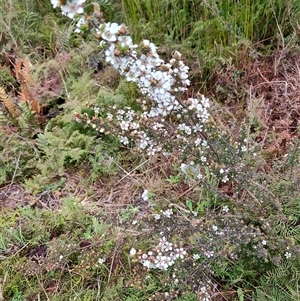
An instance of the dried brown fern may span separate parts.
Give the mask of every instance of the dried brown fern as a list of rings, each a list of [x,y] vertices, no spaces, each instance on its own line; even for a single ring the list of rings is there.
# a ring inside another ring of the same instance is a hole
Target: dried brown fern
[[[37,114],[41,114],[41,107],[39,101],[35,99],[32,95],[31,90],[32,88],[36,83],[30,73],[30,67],[31,63],[27,57],[24,58],[26,59],[17,61],[15,65],[15,69],[16,77],[21,85],[21,89],[19,93],[19,97],[20,101],[24,101],[27,102],[31,110]]]
[[[22,90],[18,93],[19,97],[19,100],[22,101],[27,102],[31,110],[37,114],[39,114],[41,113],[41,109],[40,102],[37,100],[27,96],[30,95],[28,88],[25,84],[24,87],[21,84]]]
[[[21,113],[19,109],[14,103],[8,96],[4,89],[1,86],[0,89],[0,102],[1,100],[9,112],[12,116],[12,117],[17,118]]]
[[[3,51],[2,54],[4,62],[4,66],[6,66],[10,71],[12,76],[15,77],[15,70],[14,72],[16,60],[16,56],[15,54]]]

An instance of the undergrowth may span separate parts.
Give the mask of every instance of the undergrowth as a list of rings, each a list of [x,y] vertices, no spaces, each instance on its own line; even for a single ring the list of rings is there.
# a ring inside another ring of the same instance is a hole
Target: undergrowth
[[[297,1],[183,1],[99,1],[85,4],[86,22],[78,33],[78,19],[71,20],[46,1],[0,1],[0,41],[3,46],[0,64],[0,300],[184,300],[299,300],[300,189],[298,175],[300,168],[298,111],[299,107],[297,66],[300,61],[297,55],[299,5]],[[150,86],[137,69],[130,74],[130,68],[135,67],[134,55],[141,59],[146,52],[143,63],[158,56],[171,63],[156,63]],[[158,110],[155,104],[162,89],[174,102],[171,111]],[[166,77],[166,70],[174,72],[173,88],[155,87]],[[148,40],[133,48],[128,31],[134,40],[147,39],[161,46],[157,50]],[[123,70],[117,60],[127,56],[133,60]],[[110,31],[123,21],[130,27],[123,25],[112,35]],[[114,39],[114,35],[124,38],[122,47]],[[114,43],[119,46],[111,54],[107,49]],[[207,93],[209,100],[199,93]]]

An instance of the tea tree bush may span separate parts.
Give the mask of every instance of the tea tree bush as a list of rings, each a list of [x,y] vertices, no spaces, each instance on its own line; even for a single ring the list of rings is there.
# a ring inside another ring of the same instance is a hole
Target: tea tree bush
[[[159,49],[145,33],[146,27],[160,21],[162,11],[172,16],[171,26],[163,34],[161,29],[157,38],[193,43],[196,35],[195,23],[207,33],[204,40],[210,45],[214,32],[225,43],[243,38],[256,40],[255,18],[262,22],[255,3],[236,11],[240,4],[190,1],[167,3],[162,1],[138,2],[123,1],[124,10],[138,8],[131,17],[140,24],[131,29],[106,13],[114,6],[114,1],[89,2],[50,0],[57,18],[55,48],[55,59],[37,65],[32,86],[16,78],[24,95],[12,103],[9,87],[10,78],[5,79],[2,96],[3,111],[2,144],[1,178],[4,184],[0,194],[7,206],[1,209],[4,220],[0,229],[1,274],[6,275],[2,282],[5,298],[43,299],[124,300],[250,300],[287,299],[297,297],[299,250],[299,187],[297,173],[299,166],[298,139],[291,140],[288,133],[274,140],[274,147],[282,148],[277,153],[265,148],[262,128],[266,128],[262,114],[258,116],[257,110],[262,110],[259,100],[252,99],[256,106],[245,108],[245,118],[232,121],[231,107],[226,111],[215,101],[190,88],[190,69],[184,62],[186,58],[173,46],[174,51]],[[48,113],[31,110],[36,132],[25,131],[32,119],[28,117],[22,124],[18,119],[24,112],[18,101],[38,90],[42,98],[26,97],[27,109],[52,104]],[[8,207],[8,201],[16,192],[31,193],[30,201]],[[284,20],[277,2],[273,4],[271,12],[278,10],[277,20]],[[18,72],[29,77],[31,68],[22,66]],[[198,15],[209,16],[207,21],[192,19]],[[9,135],[12,123],[15,127],[16,136]],[[227,12],[234,14],[235,18],[229,23]],[[139,32],[142,38],[140,43],[134,42]],[[289,25],[282,30],[283,37],[287,34]],[[152,8],[157,10],[157,16],[151,15]],[[211,47],[203,45],[207,53]],[[24,185],[18,187],[17,180]],[[235,78],[239,84],[240,75]]]
[[[216,192],[221,185],[235,185],[237,191],[248,192],[259,204],[267,201],[255,196],[261,194],[259,180],[255,178],[248,172],[249,168],[254,162],[256,156],[254,143],[242,135],[235,141],[222,137],[226,132],[216,128],[216,124],[210,117],[208,112],[209,102],[204,96],[200,96],[200,100],[196,98],[183,98],[189,84],[187,77],[188,68],[182,62],[180,53],[174,52],[172,59],[167,63],[160,59],[153,44],[147,40],[142,41],[140,45],[134,45],[126,27],[115,23],[104,23],[100,20],[99,26],[96,30],[102,40],[100,44],[105,48],[106,61],[110,63],[129,81],[135,82],[140,89],[142,96],[138,101],[141,105],[141,110],[135,111],[130,107],[120,110],[117,106],[113,107],[114,111],[108,112],[100,106],[89,105],[94,111],[93,115],[75,113],[75,120],[80,123],[86,123],[100,133],[108,135],[113,134],[117,135],[121,143],[146,152],[150,157],[161,152],[164,156],[177,155],[181,163],[181,171],[200,183],[208,183],[210,189],[215,187]],[[196,240],[209,239],[196,247],[201,250],[206,258],[213,258],[216,252],[221,261],[217,264],[221,266],[227,256],[235,259],[235,247],[245,244],[246,247],[236,251],[242,259],[245,253],[250,261],[251,256],[260,258],[268,262],[276,260],[272,255],[280,253],[287,259],[292,255],[289,251],[298,252],[288,236],[274,242],[271,238],[281,234],[273,230],[277,221],[264,216],[264,211],[255,210],[252,204],[253,200],[244,199],[241,205],[237,196],[227,197],[232,203],[232,208],[237,216],[237,220],[230,219],[231,226],[223,219],[219,220],[225,223],[220,231],[217,222],[220,216],[206,217],[209,225],[214,220],[216,224],[211,226],[217,235],[226,236],[224,230],[228,231],[228,241],[221,245],[229,245],[229,251],[223,250],[225,254],[221,256],[216,245],[212,246],[210,250],[203,250],[203,246],[209,246],[208,240],[214,240],[209,233],[209,226],[206,230],[204,238],[200,235]],[[152,255],[154,262],[149,261],[147,253],[140,253],[140,261],[148,267],[168,267],[167,259],[177,255],[172,250],[172,243],[168,242],[168,246],[163,245],[156,247],[158,255]],[[275,206],[275,216],[277,216],[275,201],[265,204],[266,214],[270,214],[271,207]],[[253,228],[246,226],[250,219],[252,223],[256,220],[257,225]],[[225,270],[216,272],[220,276],[230,276]],[[169,256],[161,254],[167,249],[173,254]],[[136,256],[136,250],[132,247],[130,254]],[[221,194],[215,196],[219,199],[226,196]],[[247,176],[241,181],[239,180],[242,174]],[[266,221],[265,225],[260,223],[261,219]],[[259,188],[249,188],[251,184]],[[242,212],[246,205],[246,215]],[[239,233],[239,238],[235,237],[235,233]],[[265,246],[272,240],[271,246]],[[225,212],[230,209],[225,205]],[[248,188],[244,188],[247,180]],[[161,241],[167,239],[162,236]],[[182,248],[183,254],[187,252]],[[249,161],[244,161],[248,157]]]

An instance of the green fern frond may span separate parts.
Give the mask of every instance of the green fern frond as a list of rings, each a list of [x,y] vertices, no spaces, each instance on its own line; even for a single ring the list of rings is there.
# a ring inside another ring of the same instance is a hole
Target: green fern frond
[[[256,290],[257,296],[256,300],[263,301],[272,300],[277,301],[281,301],[300,300],[299,290],[300,284],[300,272],[298,264],[295,264],[295,262],[283,261],[281,265],[272,270],[267,272],[262,278],[260,287]],[[293,297],[297,295],[296,299]]]
[[[2,110],[1,109],[0,107],[0,123],[3,123],[8,121],[7,117],[6,116]]]
[[[75,24],[72,24],[65,27],[64,29],[60,30],[56,24],[55,23],[56,35],[56,48],[60,50],[69,50],[70,48],[70,44],[71,36],[73,33],[75,28]]]
[[[34,115],[34,114],[30,109],[27,103],[23,102],[20,102],[20,106],[22,110],[22,114],[21,114],[24,120],[25,119],[26,121],[30,121]]]
[[[31,110],[28,103],[26,102],[22,102],[22,100],[19,104],[20,110],[21,108],[21,114],[18,118],[18,125],[21,130],[24,130],[30,132],[32,132],[35,131],[33,130],[38,128],[37,118],[35,112],[31,111]]]
[[[35,142],[36,142],[37,147],[43,152],[45,152],[47,150],[48,146],[48,140],[46,135],[39,133],[37,137]]]

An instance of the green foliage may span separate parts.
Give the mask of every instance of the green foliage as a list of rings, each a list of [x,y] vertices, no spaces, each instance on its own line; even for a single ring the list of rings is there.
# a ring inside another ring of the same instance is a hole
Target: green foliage
[[[159,0],[122,0],[124,10],[126,17],[126,23],[130,25],[130,30],[138,43],[144,37],[160,45],[167,44],[171,50],[179,49],[191,58],[191,63],[197,63],[199,69],[196,80],[207,81],[216,67],[222,66],[223,58],[231,58],[237,62],[241,59],[239,55],[247,50],[251,45],[256,43],[263,49],[271,49],[291,47],[298,41],[296,30],[300,12],[300,6],[298,1],[292,0],[287,1],[281,0],[272,1],[248,0],[237,1],[233,0],[224,0],[220,1],[212,0],[205,1],[197,0],[173,0],[169,1]],[[242,60],[250,59],[243,56]]]
[[[59,127],[54,127],[51,132],[46,132],[43,134],[38,134],[36,141],[36,145],[40,152],[40,157],[36,163],[36,167],[40,172],[30,180],[26,180],[26,187],[35,187],[40,189],[50,182],[51,179],[65,174],[65,167],[71,164],[78,163],[89,154],[91,148],[95,141],[92,137],[79,133],[79,131],[75,131],[70,135],[69,135]]]
[[[12,134],[8,137],[3,131],[0,136],[0,173],[1,177],[0,184],[8,183],[12,179],[16,180],[22,177],[25,177],[36,170],[36,166],[32,162],[36,160],[37,156],[36,149],[34,143],[29,139],[24,138],[24,139],[17,134]]]
[[[50,211],[31,208],[21,208],[16,211],[6,212],[6,216],[11,222],[5,221],[1,223],[0,233],[3,238],[5,236],[6,244],[18,246],[19,250],[16,254],[7,260],[6,263],[0,266],[2,274],[6,274],[6,280],[8,283],[4,288],[4,293],[7,298],[12,298],[21,292],[23,297],[27,298],[32,294],[36,295],[42,293],[39,289],[35,288],[37,278],[41,281],[47,287],[53,276],[65,287],[59,296],[68,296],[68,289],[77,283],[78,293],[86,298],[92,298],[86,300],[92,300],[96,293],[83,287],[85,281],[96,284],[99,276],[104,280],[103,276],[107,273],[106,263],[99,265],[98,260],[100,257],[105,258],[109,257],[114,244],[114,240],[110,235],[111,227],[100,219],[85,212],[84,208],[75,201],[67,198],[62,204],[62,208],[54,214]],[[38,266],[34,259],[35,254],[42,256]],[[87,238],[84,232],[91,225],[90,237]],[[22,222],[21,224],[17,215],[22,215]],[[15,222],[19,226],[15,228],[11,227]],[[66,277],[71,274],[71,278],[65,282]],[[1,249],[1,253],[10,251]],[[29,275],[35,275],[38,278],[32,277]],[[14,271],[19,270],[20,274]],[[28,286],[28,281],[32,284]],[[101,290],[105,289],[104,285]]]
[[[5,67],[1,67],[0,70],[0,86],[4,88],[4,90],[9,91],[8,89],[11,89],[11,86],[14,86],[16,83],[16,81],[11,74],[9,68]]]
[[[300,300],[300,293],[299,289],[300,285],[299,264],[299,258],[296,258],[291,261],[287,261],[283,262],[280,266],[273,269],[268,272],[267,275],[263,276],[261,280],[261,286],[256,289],[256,300],[263,301],[272,300],[276,301],[282,300],[286,301],[291,300]]]
[[[33,48],[39,48],[43,45],[50,46],[49,42],[51,33],[53,30],[53,20],[58,20],[54,15],[49,13],[52,9],[50,1],[44,1],[43,5],[41,1],[35,0],[25,1],[5,1],[1,0],[0,5],[0,28],[2,33],[1,37],[2,45],[8,44],[15,47],[21,45],[23,50],[27,53],[31,52]]]

